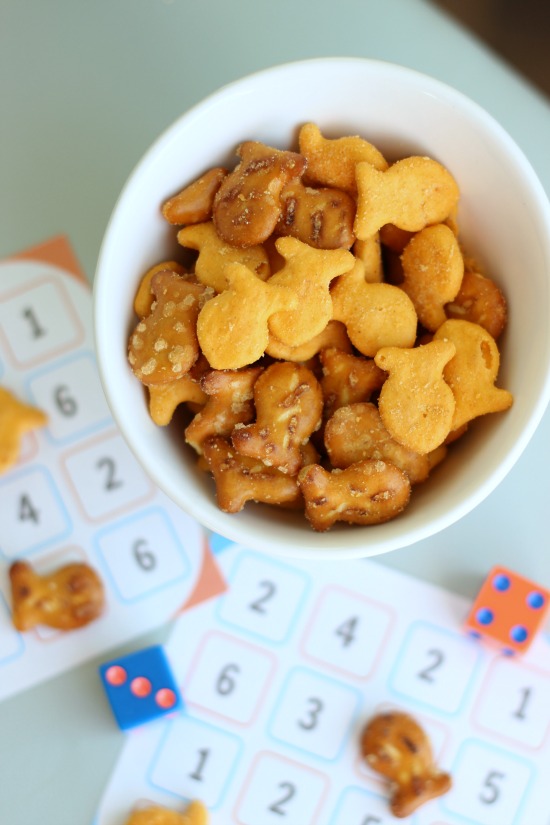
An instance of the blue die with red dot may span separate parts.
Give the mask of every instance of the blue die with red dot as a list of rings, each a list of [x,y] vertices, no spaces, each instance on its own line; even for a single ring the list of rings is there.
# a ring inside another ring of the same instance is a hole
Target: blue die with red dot
[[[466,619],[465,628],[472,635],[498,644],[504,652],[509,654],[526,652],[544,623],[550,609],[550,591],[531,581],[503,567],[497,566],[491,570],[480,591]]]
[[[117,723],[122,730],[126,730],[170,714],[182,707],[182,700],[162,646],[152,646],[102,664],[99,669],[100,677]]]

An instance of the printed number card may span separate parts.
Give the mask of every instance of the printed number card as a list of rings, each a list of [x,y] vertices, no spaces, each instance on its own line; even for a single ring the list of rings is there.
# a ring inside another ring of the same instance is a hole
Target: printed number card
[[[0,263],[0,384],[24,401],[43,410],[48,415],[48,426],[25,437],[19,463],[0,477],[0,700],[167,621],[188,602],[197,602],[225,589],[200,528],[158,491],[140,468],[113,422],[102,390],[94,356],[90,290],[65,238],[59,238]],[[8,568],[15,559],[26,559],[41,573],[70,561],[85,560],[98,571],[105,585],[107,606],[103,617],[83,629],[64,634],[40,629],[20,635],[11,624]]]
[[[547,779],[550,766],[550,643],[542,634],[522,659],[507,658],[462,633],[461,625],[471,605],[467,600],[370,561],[317,565],[265,557],[231,544],[217,557],[230,586],[224,594],[178,618],[167,647],[186,706],[180,715],[130,733],[103,799],[94,825],[122,825],[135,803],[152,802],[182,811],[189,799],[200,798],[210,811],[211,825],[388,825],[397,821],[389,812],[386,786],[359,758],[358,739],[365,720],[383,709],[398,708],[411,712],[429,734],[438,766],[452,774],[453,790],[401,821],[424,825],[549,825],[550,813]]]

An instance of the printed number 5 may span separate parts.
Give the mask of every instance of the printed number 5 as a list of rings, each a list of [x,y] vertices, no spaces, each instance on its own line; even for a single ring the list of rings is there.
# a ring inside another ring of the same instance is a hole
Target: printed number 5
[[[488,805],[494,804],[498,799],[502,790],[496,782],[505,778],[505,774],[497,771],[490,771],[485,780],[482,791],[479,796],[480,801]]]

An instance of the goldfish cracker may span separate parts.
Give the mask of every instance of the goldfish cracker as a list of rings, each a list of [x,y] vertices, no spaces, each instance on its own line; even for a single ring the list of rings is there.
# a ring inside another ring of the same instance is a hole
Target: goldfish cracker
[[[381,389],[378,406],[382,421],[392,437],[402,445],[422,455],[433,451],[443,443],[453,427],[453,419],[455,408],[455,399],[451,389],[443,378],[444,366],[455,356],[456,346],[450,341],[439,340],[410,349],[402,349],[395,347],[382,348],[375,356],[375,363],[389,374]]]
[[[44,427],[48,421],[47,415],[41,410],[21,401],[7,389],[0,387],[0,476],[16,464],[19,458],[23,436],[30,431]]]
[[[274,335],[270,335],[268,345],[266,349],[266,354],[279,360],[299,362],[307,362],[326,347],[335,347],[342,351],[351,352],[352,346],[343,323],[336,321],[329,321],[322,331],[300,346],[294,347],[288,346],[279,341]]]

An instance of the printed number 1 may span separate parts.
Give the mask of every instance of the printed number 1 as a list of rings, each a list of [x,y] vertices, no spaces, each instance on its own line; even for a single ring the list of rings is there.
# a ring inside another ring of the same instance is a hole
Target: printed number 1
[[[31,329],[32,337],[36,339],[42,337],[46,334],[46,330],[41,326],[32,308],[28,307],[22,311],[23,317],[28,321]]]

